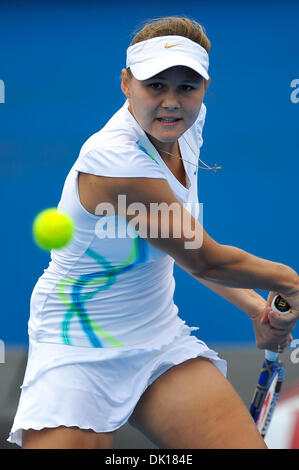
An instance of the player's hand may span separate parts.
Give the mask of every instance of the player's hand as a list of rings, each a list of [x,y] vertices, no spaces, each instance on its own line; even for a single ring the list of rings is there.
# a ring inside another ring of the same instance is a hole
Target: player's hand
[[[294,313],[297,317],[297,321],[299,318],[299,289],[298,291],[288,295],[284,295],[280,294],[289,304]],[[272,298],[277,294],[273,292],[271,292],[270,291],[269,296],[270,303],[272,301],[270,298],[271,296]]]
[[[282,314],[278,314],[278,313],[272,310],[271,306],[274,298],[279,293],[273,292],[269,292],[269,293],[266,305],[265,313],[264,317],[262,321],[270,323],[270,327],[274,330],[288,330],[290,333],[294,329],[299,318],[299,312],[296,308],[292,308],[294,304],[290,303],[291,309],[289,313]],[[285,297],[283,298],[288,301]]]
[[[256,342],[256,346],[260,349],[267,349],[278,353],[278,350],[283,351],[293,339],[291,332],[294,328],[296,321],[293,324],[294,316],[291,312],[285,315],[285,321],[282,325],[278,314],[271,309],[270,297],[269,295],[267,303],[265,300],[264,306],[260,307],[256,315],[252,317]]]

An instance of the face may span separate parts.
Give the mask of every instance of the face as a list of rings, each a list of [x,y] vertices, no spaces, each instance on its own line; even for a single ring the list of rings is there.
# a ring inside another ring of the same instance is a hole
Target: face
[[[208,84],[206,80],[190,68],[179,66],[175,66],[168,69],[144,81],[138,81],[135,77],[129,78],[125,69],[122,70],[122,82],[121,86],[122,90],[129,101],[129,110],[136,120],[146,133],[154,145],[158,148],[171,151],[180,136],[194,123],[198,116]]]

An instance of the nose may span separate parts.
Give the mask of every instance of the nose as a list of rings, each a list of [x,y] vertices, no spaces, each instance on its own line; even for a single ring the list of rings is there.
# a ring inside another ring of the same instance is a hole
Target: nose
[[[172,109],[176,109],[180,108],[180,104],[176,93],[173,91],[169,89],[164,95],[163,93],[163,98],[161,104],[161,105],[163,108]]]

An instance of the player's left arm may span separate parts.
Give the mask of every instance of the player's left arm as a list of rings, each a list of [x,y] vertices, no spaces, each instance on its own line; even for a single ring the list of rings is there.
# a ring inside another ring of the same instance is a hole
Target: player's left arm
[[[295,324],[292,312],[288,314],[289,320],[285,319],[283,324],[279,318],[280,323],[277,322],[277,314],[271,311],[269,299],[272,300],[273,294],[270,294],[267,301],[255,291],[251,289],[234,288],[219,285],[212,282],[197,278],[200,282],[211,290],[225,299],[247,314],[252,319],[257,347],[261,349],[275,349],[278,343],[283,348],[287,347],[288,343],[293,339],[290,333],[294,328]]]
[[[233,304],[238,308],[243,311],[251,318],[256,317],[260,312],[266,308],[266,300],[260,295],[255,291],[251,289],[247,289],[228,287],[219,285],[212,282],[197,278],[200,282],[214,292]]]

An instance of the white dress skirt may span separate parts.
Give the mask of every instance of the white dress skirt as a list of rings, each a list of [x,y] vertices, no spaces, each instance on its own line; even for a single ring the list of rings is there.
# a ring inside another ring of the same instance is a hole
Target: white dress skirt
[[[210,359],[226,376],[226,361],[218,357],[217,353],[196,337],[191,335],[192,330],[199,329],[182,324],[176,331],[169,335],[168,341],[157,338],[152,343],[144,344],[142,348],[123,347],[107,348],[89,348],[50,343],[41,343],[30,338],[28,360],[19,403],[12,428],[7,440],[22,447],[22,430],[76,426],[82,429],[90,429],[99,433],[114,431],[124,425],[129,419],[142,394],[160,375],[173,366],[195,357],[201,356]]]

